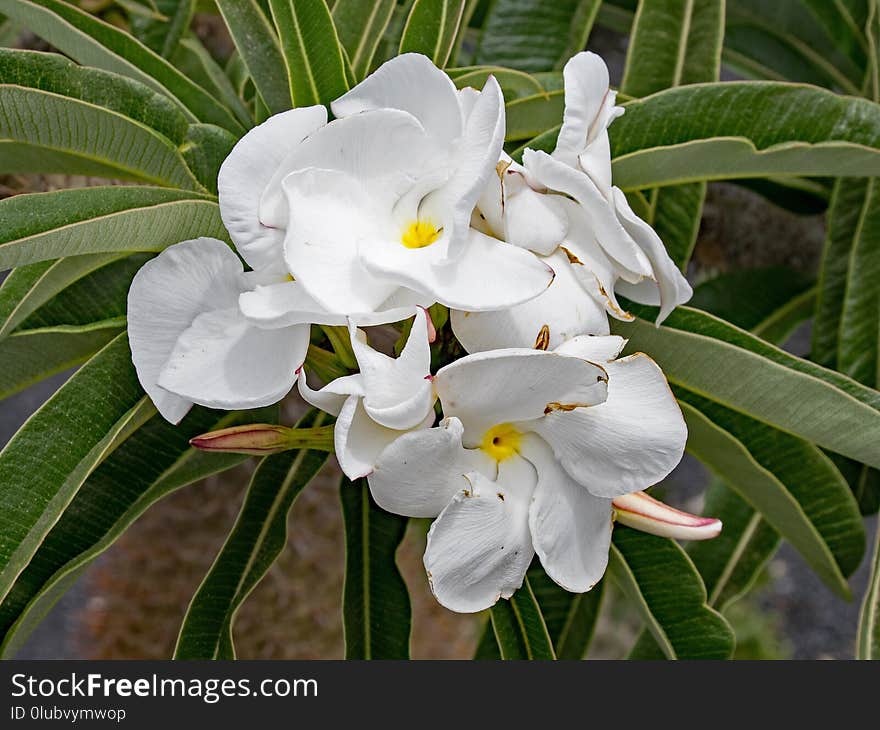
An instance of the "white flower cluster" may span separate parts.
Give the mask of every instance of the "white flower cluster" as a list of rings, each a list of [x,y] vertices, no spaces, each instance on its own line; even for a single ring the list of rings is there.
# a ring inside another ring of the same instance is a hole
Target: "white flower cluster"
[[[565,66],[565,117],[553,154],[526,149],[521,166],[504,154],[505,116],[502,90],[491,76],[482,90],[459,89],[423,55],[407,54],[390,61],[331,105],[333,122],[321,106],[296,109],[272,117],[242,138],[221,167],[218,183],[221,214],[238,254],[219,240],[203,238],[174,245],[143,266],[129,293],[128,322],[133,359],[142,384],[166,420],[178,422],[194,403],[230,410],[264,406],[282,399],[297,381],[304,400],[336,416],[335,449],[341,468],[351,479],[366,477],[378,505],[399,515],[434,518],[424,560],[434,593],[442,604],[456,611],[480,611],[517,590],[535,553],[552,579],[570,591],[588,591],[606,570],[614,511],[662,521],[672,512],[639,492],[665,478],[682,457],[687,427],[659,367],[642,353],[619,359],[625,340],[609,334],[608,315],[628,320],[614,293],[660,307],[661,319],[692,293],[652,228],[633,213],[620,190],[612,186],[607,126],[620,114],[604,63],[596,54],[580,53]],[[312,390],[302,370],[313,324],[347,326],[359,371]],[[437,302],[451,309],[451,329],[469,355],[430,373],[432,325],[425,308]],[[411,335],[398,359],[372,349],[360,328],[412,319]],[[717,531],[715,523],[684,515],[680,522],[696,536]],[[438,399],[444,417],[435,425]]]

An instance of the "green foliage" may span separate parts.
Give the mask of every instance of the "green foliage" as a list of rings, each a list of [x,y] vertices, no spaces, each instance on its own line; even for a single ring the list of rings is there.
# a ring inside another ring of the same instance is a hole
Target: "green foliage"
[[[410,601],[407,589],[396,563],[396,552],[406,530],[407,519],[384,511],[374,503],[365,479],[352,483],[343,478],[340,491],[345,530],[346,558],[343,597],[343,621],[345,637],[345,654],[347,659],[408,659],[411,627]]]
[[[415,0],[403,30],[400,45],[400,53],[414,52],[426,55],[440,68],[445,67],[451,54],[465,7],[465,0]]]
[[[328,453],[303,449],[288,451],[265,457],[255,471],[237,519],[224,545],[191,602],[181,628],[174,654],[176,659],[234,659],[233,626],[236,611],[266,573],[286,545],[288,515],[297,496],[326,461]],[[312,412],[298,422],[297,427],[305,428],[318,426],[327,419],[326,414]]]

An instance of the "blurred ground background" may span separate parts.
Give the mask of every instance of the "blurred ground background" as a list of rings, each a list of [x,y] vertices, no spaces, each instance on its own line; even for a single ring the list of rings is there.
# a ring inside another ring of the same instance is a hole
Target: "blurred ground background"
[[[156,505],[97,561],[62,599],[20,652],[19,658],[168,658],[187,604],[215,556],[236,516],[252,465],[246,465],[173,494]],[[290,538],[287,548],[239,613],[235,631],[237,652],[241,658],[340,658],[343,652],[340,610],[344,553],[337,470],[331,462],[297,500],[290,518]],[[752,595],[732,607],[729,617],[737,629],[740,658],[852,658],[859,604],[844,602],[829,591],[790,548],[783,545]],[[825,232],[822,216],[798,216],[775,207],[762,198],[735,185],[713,184],[710,188],[690,276],[692,283],[722,272],[781,263],[810,273],[816,271]],[[412,595],[414,610],[413,656],[417,658],[465,658],[471,656],[486,617],[459,616],[441,608],[430,595],[421,562],[426,524],[413,520],[398,558]],[[611,589],[590,654],[599,659],[625,656],[639,629],[639,623]],[[70,373],[59,375],[0,403],[0,445],[4,444],[21,424],[65,379]],[[687,457],[663,486],[668,502],[698,512],[708,477],[701,465]],[[608,60],[614,84],[620,81],[626,40],[597,28],[589,45]],[[88,180],[36,177],[0,178],[0,197],[19,192],[89,184]],[[795,334],[787,348],[799,356],[809,352],[809,326]],[[867,558],[851,581],[855,597],[862,594],[867,580]],[[217,28],[207,22],[202,33],[219,35]],[[869,524],[869,538],[877,525]]]

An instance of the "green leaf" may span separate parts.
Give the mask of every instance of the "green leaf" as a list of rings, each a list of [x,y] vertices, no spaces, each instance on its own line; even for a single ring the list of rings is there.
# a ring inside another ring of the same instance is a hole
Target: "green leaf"
[[[876,178],[869,178],[865,187],[864,196],[852,235],[838,336],[836,369],[869,386],[876,387],[880,384],[878,349],[878,334],[880,330],[880,181]]]
[[[109,186],[13,196],[0,201],[0,270],[55,258],[96,253],[131,251],[159,251],[177,242],[202,236],[211,236],[224,240],[229,240],[220,218],[218,203],[200,195],[163,188]]]
[[[287,543],[287,525],[289,512],[297,496],[328,459],[328,453],[308,450],[292,450],[263,458],[254,474],[235,523],[222,548],[189,605],[178,637],[174,655],[175,659],[235,659],[232,630],[237,610],[270,568]],[[313,411],[297,423],[297,429],[318,426],[327,419],[325,414]]]
[[[23,145],[28,151],[38,147],[47,151],[46,156],[24,154],[20,156],[6,155],[0,165],[0,173],[41,172],[93,175],[138,181],[197,191],[203,188],[192,175],[179,151],[167,138],[148,127],[126,116],[94,104],[40,90],[3,83],[0,87],[0,138],[9,145]]]
[[[0,454],[0,600],[6,596],[19,575],[91,472],[126,437],[156,412],[143,393],[135,374],[126,336],[120,334],[86,364],[39,409],[12,438]]]
[[[453,49],[467,0],[415,0],[404,27],[399,50],[401,54],[410,52],[425,54],[440,68],[444,68],[447,64]]]
[[[845,480],[827,456],[815,446],[683,389],[675,388],[688,428],[688,450],[733,488],[757,510],[769,524],[797,549],[816,573],[834,591],[846,599],[850,594],[846,579],[857,567],[864,552],[865,536],[857,504]]]
[[[626,113],[610,127],[614,181],[625,190],[705,180],[786,175],[873,176],[880,172],[880,106],[863,99],[839,96],[829,91],[804,85],[769,82],[727,82],[699,84],[671,89],[625,103]]]
[[[326,0],[268,0],[272,15],[279,35],[290,87],[290,94],[294,107],[328,104],[348,90],[343,53]]]
[[[179,425],[170,424],[157,414],[117,448],[88,478],[48,535],[0,607],[0,632],[3,636],[2,657],[14,656],[32,630],[84,570],[122,535],[127,528],[154,503],[176,489],[241,463],[246,457],[233,454],[207,454],[189,447],[189,439],[204,432],[243,423],[277,421],[278,407],[274,407],[228,414],[195,406]]]
[[[877,660],[880,656],[880,528],[876,531],[871,573],[868,586],[861,606],[858,629],[856,658],[866,660]]]
[[[806,8],[803,1],[767,3],[763,0],[728,0],[724,62],[747,77],[804,82],[842,90],[851,94],[858,94],[863,74],[864,56],[856,63],[838,48],[825,29]],[[828,5],[833,4],[828,0],[818,0]]]
[[[632,97],[646,96],[664,89],[688,84],[718,80],[724,33],[725,3],[721,0],[693,0],[683,3],[678,0],[641,0],[631,34],[621,91]],[[680,268],[685,269],[696,242],[707,185],[701,182],[651,191],[651,215],[647,220],[663,241],[671,258]]]
[[[182,154],[188,166],[203,187],[213,193],[217,193],[217,179],[220,167],[239,139],[223,128],[214,125],[200,124],[189,125],[185,141],[181,147]]]
[[[586,654],[596,626],[604,593],[605,581],[601,581],[586,593],[570,593],[553,582],[539,565],[534,565],[529,569],[528,578],[546,625],[557,659],[582,660]]]
[[[562,89],[554,91],[539,93],[509,101],[506,105],[506,141],[529,140],[541,134],[546,130],[553,127],[558,127],[564,110],[564,94]],[[551,150],[555,143],[558,128],[556,128],[551,142],[548,146]],[[530,142],[528,146],[538,149],[545,149],[544,145],[536,146]]]
[[[152,88],[124,76],[98,69],[78,65],[58,54],[24,50],[11,50],[1,49],[0,54],[0,78],[7,84],[36,89],[71,98],[111,110],[149,127],[164,136],[176,146],[184,142],[189,121],[184,113],[164,95]]]
[[[196,0],[153,0],[158,11],[163,16],[162,20],[153,19],[140,15],[136,15],[131,18],[130,25],[132,35],[165,58],[171,57],[182,37],[189,27],[195,8]]]
[[[224,19],[245,67],[260,95],[272,113],[277,113],[291,109],[291,92],[284,74],[280,73],[285,63],[280,41],[277,34],[257,0],[217,0],[217,5]]]
[[[332,9],[332,16],[340,42],[347,54],[356,80],[360,81],[370,72],[375,54],[385,31],[391,19],[396,5],[395,0],[337,0]]]
[[[508,600],[500,600],[490,609],[491,623],[502,660],[552,660],[557,658],[542,613],[527,576],[522,587]]]
[[[880,394],[840,374],[791,355],[716,317],[687,307],[680,307],[659,328],[638,317],[631,323],[614,322],[613,331],[629,339],[630,350],[648,351],[661,367],[670,382],[711,398],[717,403],[829,449],[872,465],[880,466],[880,458],[873,435],[880,426]],[[630,310],[647,316],[652,310],[633,305]]]
[[[720,0],[641,0],[631,33],[621,92],[633,97],[643,97],[665,89],[683,85],[717,80],[720,68],[721,51],[724,34],[724,3]]]
[[[197,37],[191,36],[181,40],[171,59],[175,67],[201,86],[209,93],[219,100],[233,112],[238,120],[246,127],[252,126],[253,122],[252,114],[239,96],[223,69],[215,60]]]
[[[589,34],[601,4],[600,0],[496,0],[489,6],[476,51],[474,62],[478,64],[500,65],[526,71],[547,71],[561,68],[569,58],[586,47]]]
[[[0,341],[8,335],[34,312],[58,293],[76,281],[86,276],[107,264],[120,258],[120,254],[94,254],[90,255],[68,257],[52,261],[44,261],[16,268],[6,278],[0,286]]]
[[[687,551],[704,580],[708,594],[708,604],[722,611],[750,590],[761,571],[770,559],[780,543],[780,536],[761,516],[755,509],[720,480],[714,480],[706,493],[703,513],[721,519],[724,528],[719,536],[711,540],[693,542],[688,545]]]
[[[679,545],[673,541],[622,527],[614,529],[610,558],[610,572],[628,598],[634,603],[663,654],[669,659],[727,659],[732,654],[734,643],[733,633],[723,616],[706,604],[706,589],[693,564]]]
[[[79,63],[99,68],[132,78],[165,94],[189,115],[190,120],[216,124],[239,133],[245,131],[229,110],[207,92],[185,76],[166,60],[125,32],[69,4],[55,0],[0,0],[0,12],[15,20]]]
[[[0,400],[46,378],[80,364],[84,362],[122,332],[125,326],[124,319],[118,318],[79,326],[61,326],[33,329],[14,333],[0,342]]]
[[[772,266],[768,267],[723,273],[696,286],[688,306],[707,311],[739,327],[753,331],[757,328],[769,328],[768,321],[795,298],[811,290],[813,283],[811,277],[786,267]],[[784,338],[763,337],[769,341],[782,344]]]
[[[377,506],[371,496],[365,478],[352,483],[343,478],[340,490],[345,531],[346,551],[346,563],[343,596],[343,619],[347,659],[409,659],[411,623],[410,601],[407,589],[396,563],[395,555],[406,530],[407,519],[384,511]]]
[[[867,44],[864,32],[865,17],[855,17],[860,13],[854,13],[857,4],[863,13],[867,4],[864,0],[830,0],[801,0],[824,29],[827,34],[833,41],[835,46],[859,68],[864,67]]]
[[[494,76],[501,87],[506,101],[537,94],[544,95],[547,91],[536,77],[525,72],[498,66],[473,66],[449,69],[445,69],[454,82],[457,88],[461,89],[469,86],[477,89],[481,89],[490,75]]]

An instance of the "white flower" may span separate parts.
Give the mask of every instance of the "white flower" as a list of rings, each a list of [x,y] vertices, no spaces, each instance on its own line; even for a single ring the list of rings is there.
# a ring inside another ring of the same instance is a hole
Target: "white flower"
[[[367,343],[363,332],[350,325],[351,342],[359,368],[359,373],[336,379],[319,390],[312,390],[303,376],[298,383],[300,393],[307,402],[337,417],[334,433],[335,452],[341,468],[350,479],[366,476],[372,469],[380,452],[405,431],[430,427],[434,420],[433,405],[436,399],[432,386],[430,371],[429,325],[426,312],[420,309],[417,313],[407,342],[398,358],[392,358],[371,348]]]
[[[573,198],[585,212],[596,241],[616,268],[620,282],[612,282],[618,292],[638,302],[660,306],[658,324],[677,306],[690,298],[692,289],[668,255],[662,242],[650,226],[633,213],[622,191],[611,184],[611,163],[607,127],[625,111],[615,105],[616,93],[610,89],[608,71],[604,62],[597,54],[582,52],[573,57],[564,67],[565,103],[563,122],[554,152],[550,155],[540,151],[528,150],[523,154],[523,164],[533,183]],[[621,316],[612,301],[608,311],[614,316]]]
[[[400,319],[416,304],[426,306],[435,302],[474,310],[497,309],[527,300],[545,290],[554,272],[527,251],[496,241],[469,227],[472,210],[497,161],[504,138],[504,106],[500,86],[490,77],[483,92],[458,93],[450,79],[424,56],[409,53],[391,60],[331,105],[338,118],[278,153],[273,128],[262,132],[263,125],[249,133],[225,162],[220,179],[237,177],[245,165],[261,165],[274,171],[258,179],[258,213],[251,212],[244,229],[248,236],[274,229],[273,242],[284,232],[283,256],[286,270],[326,312],[351,316],[361,325]],[[244,313],[265,327],[290,324],[287,313],[302,308],[298,294],[288,281],[257,289],[241,303]],[[232,183],[221,186],[221,204],[236,191]]]
[[[446,607],[463,613],[481,610],[510,595],[520,586],[536,551],[549,577],[575,593],[589,590],[603,574],[607,564],[612,521],[612,499],[644,488],[664,478],[681,459],[687,431],[677,404],[656,364],[643,354],[615,360],[625,341],[618,337],[576,337],[553,352],[523,349],[506,349],[471,355],[440,369],[433,382],[446,417],[439,427],[402,434],[380,453],[368,478],[376,503],[391,512],[416,517],[437,517],[429,534],[424,561],[435,596]]]
[[[268,405],[278,401],[291,389],[297,377],[296,370],[304,360],[309,341],[309,325],[299,324],[274,330],[263,330],[247,320],[239,310],[239,296],[253,286],[254,272],[245,273],[240,260],[227,244],[215,239],[200,238],[171,246],[142,267],[135,276],[129,290],[127,311],[129,339],[134,363],[140,382],[163,417],[174,423],[179,422],[194,403],[216,408],[235,410]]]
[[[503,311],[469,314],[459,310],[452,313],[453,330],[470,353],[497,347],[531,347],[539,337],[554,347],[575,334],[606,334],[609,330],[604,312],[622,320],[633,319],[618,303],[616,292],[642,303],[660,305],[658,324],[679,304],[689,300],[692,290],[669,256],[655,231],[632,211],[622,191],[611,185],[611,161],[607,128],[624,110],[614,105],[616,93],[609,88],[607,68],[601,58],[591,53],[580,53],[569,61],[564,70],[566,107],[562,126],[553,155],[527,148],[521,166],[503,154],[496,175],[490,179],[479,200],[475,225],[488,233],[543,256],[558,275],[546,292],[522,304]]]

